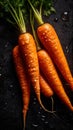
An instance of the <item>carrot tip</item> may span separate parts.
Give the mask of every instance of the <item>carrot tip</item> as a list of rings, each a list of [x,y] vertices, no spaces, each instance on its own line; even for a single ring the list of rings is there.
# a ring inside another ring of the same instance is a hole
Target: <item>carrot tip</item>
[[[26,122],[25,120],[25,116],[23,116],[23,121],[24,127],[23,125],[23,130],[25,130],[25,126]]]
[[[52,111],[54,110],[50,111],[44,107],[44,105],[42,103],[41,99],[39,97],[39,102],[41,106],[43,109],[44,110],[49,113],[54,113],[54,111]]]

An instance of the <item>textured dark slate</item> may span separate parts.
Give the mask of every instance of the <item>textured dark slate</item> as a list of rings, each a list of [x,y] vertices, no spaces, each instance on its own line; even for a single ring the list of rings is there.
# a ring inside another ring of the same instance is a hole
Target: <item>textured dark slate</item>
[[[22,101],[21,90],[19,84],[14,67],[12,56],[12,51],[13,47],[17,44],[17,31],[16,33],[13,27],[12,27],[4,21],[2,20],[0,20],[0,130],[22,130],[23,128],[22,108]],[[39,104],[33,91],[32,92],[30,101],[29,110],[27,116],[26,126],[26,130],[69,130],[73,130],[73,112],[69,111],[62,103],[55,94],[53,97],[54,99],[54,108],[56,111],[56,116],[53,115],[49,113],[45,112],[41,109]],[[44,20],[47,22],[50,22],[54,27],[55,28],[60,39],[62,45],[69,64],[72,74],[73,76],[73,0],[55,0],[55,2],[56,14],[51,15],[50,18],[45,18],[44,16]],[[51,108],[51,100],[46,98],[42,95],[42,100],[45,106],[49,109]],[[63,83],[72,102],[73,104],[73,92],[66,88],[68,86],[62,77],[63,76],[61,76]],[[65,17],[64,15],[65,13]]]

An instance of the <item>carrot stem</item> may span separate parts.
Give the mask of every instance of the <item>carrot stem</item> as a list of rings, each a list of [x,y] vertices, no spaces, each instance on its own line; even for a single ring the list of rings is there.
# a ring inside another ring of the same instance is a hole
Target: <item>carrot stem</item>
[[[10,2],[8,2],[9,6],[8,8],[10,13],[17,25],[20,31],[20,33],[25,33],[26,31],[25,20],[24,22],[23,14],[19,6],[18,7],[18,14],[17,12]],[[10,21],[10,20],[9,19],[9,21]],[[11,22],[12,24],[12,21]]]
[[[41,12],[40,10],[40,14],[38,10],[34,8],[30,1],[31,0],[28,0],[29,3],[34,13],[34,16],[37,21],[38,25],[44,24],[41,13]],[[41,8],[40,9],[41,11]]]
[[[32,30],[33,35],[36,43],[37,50],[40,50],[41,48],[40,43],[39,45],[38,39],[36,33],[34,29],[34,18],[32,14],[32,10],[30,8],[30,22]]]

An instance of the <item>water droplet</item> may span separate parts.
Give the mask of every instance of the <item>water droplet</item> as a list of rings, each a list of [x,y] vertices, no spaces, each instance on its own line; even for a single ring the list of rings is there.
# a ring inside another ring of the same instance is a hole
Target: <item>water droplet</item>
[[[36,102],[36,98],[35,97],[33,103],[35,106]]]
[[[34,100],[33,102],[34,106],[36,104],[36,100]]]
[[[5,48],[8,47],[9,43],[8,41],[5,45]]]
[[[5,102],[5,106],[6,105],[9,103]]]
[[[0,74],[0,78],[2,76],[1,72]]]
[[[26,52],[25,55],[26,56],[27,56]]]
[[[44,35],[44,39],[47,39],[46,35],[45,37]]]
[[[42,121],[45,121],[45,115],[42,115],[41,118]]]
[[[34,124],[33,122],[32,126],[36,128],[37,126],[38,128],[38,124]]]
[[[36,103],[34,100],[33,104],[35,105]]]
[[[39,114],[41,114],[40,110],[38,113]]]
[[[45,118],[45,115],[42,115],[42,118]]]
[[[43,37],[45,34],[46,33],[43,33]]]
[[[69,48],[70,47],[66,46],[66,52],[69,53]]]
[[[22,41],[22,45],[25,45],[24,41]]]
[[[45,43],[46,42],[49,40],[45,39]]]
[[[42,110],[42,107],[40,107],[40,110]]]
[[[36,98],[34,98],[34,101],[36,101]]]
[[[48,121],[45,121],[45,124],[48,124]]]
[[[58,17],[54,18],[54,22],[58,22],[58,18],[56,18]]]
[[[15,93],[12,93],[12,96],[15,96]]]
[[[36,80],[35,78],[34,82],[38,81]]]
[[[43,118],[40,119],[43,121],[45,121],[45,119]]]
[[[69,13],[66,11],[62,13],[61,18],[63,21],[68,21],[69,19]]]
[[[11,84],[10,87],[11,88],[14,86]]]

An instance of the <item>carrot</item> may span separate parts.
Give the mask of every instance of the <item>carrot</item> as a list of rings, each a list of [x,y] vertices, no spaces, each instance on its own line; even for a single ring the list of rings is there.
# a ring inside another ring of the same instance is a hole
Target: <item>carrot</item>
[[[47,82],[42,75],[41,73],[40,76],[40,89],[44,96],[45,94],[46,97],[50,97],[53,96],[54,92],[53,94],[53,91]]]
[[[73,81],[72,74],[71,74],[69,66],[66,58],[62,48],[61,44],[57,35],[54,29],[50,24],[46,23],[44,24],[39,27],[38,26],[37,33],[39,37],[39,38],[46,49],[48,53],[49,53],[52,58],[54,62],[55,63],[62,74],[67,82],[68,82],[72,90],[73,90]]]
[[[53,95],[53,92],[49,85],[42,74],[41,75],[41,71],[39,76],[40,80],[40,87],[41,91],[45,96],[49,97]],[[30,22],[33,35],[33,36],[35,40],[37,50],[37,54],[39,50],[39,54],[42,49],[40,45],[35,31],[34,26],[34,17],[32,16],[32,12],[30,8]],[[44,51],[45,51],[45,50],[44,49]]]
[[[32,35],[29,33],[27,33],[26,28],[24,17],[24,15],[26,11],[27,10],[23,11],[23,2],[25,6],[25,1],[16,2],[18,3],[15,6],[15,2],[10,3],[10,1],[7,1],[7,3],[8,9],[13,19],[13,21],[10,19],[8,19],[10,22],[11,23],[17,27],[19,31],[18,42],[21,52],[21,53],[23,56],[24,61],[26,64],[29,78],[32,85],[34,89],[39,102],[42,107],[45,111],[49,111],[43,106],[40,96],[40,91],[39,76],[39,66],[38,62],[37,53],[36,49],[35,42]],[[25,8],[26,10],[26,5]],[[26,14],[25,16],[27,17]]]
[[[40,94],[40,90],[39,75],[39,66],[37,54],[35,43],[35,42],[32,35],[29,33],[23,33],[25,34],[21,34],[19,37],[18,41],[19,45],[22,55],[23,59],[26,63],[28,73],[30,81],[33,87],[36,94],[38,100],[40,104],[45,111],[48,111],[43,105],[41,101]]]
[[[44,23],[43,19],[42,21],[42,16],[40,12],[37,12],[39,11],[35,9],[31,3],[30,0],[28,0],[29,3],[34,13],[34,17],[35,17],[39,26],[37,29],[37,34],[40,40],[44,47],[50,55],[52,58],[54,62],[55,63],[62,74],[63,76],[70,86],[70,87],[73,91],[73,80],[72,76],[67,60],[62,47],[59,39],[55,30],[52,25],[51,25],[48,23]]]
[[[50,86],[52,89],[59,97],[68,107],[69,108],[72,110],[73,110],[73,108],[69,99],[66,93],[60,80],[56,70],[50,56],[49,55],[44,49],[42,49],[38,41],[38,39],[35,32],[33,25],[34,23],[34,18],[32,21],[32,15],[30,11],[30,17],[31,15],[30,20],[31,26],[34,38],[35,38],[37,49],[38,58],[39,62],[39,66],[42,73],[45,77],[50,85]],[[45,92],[42,93],[47,94],[48,90],[48,87],[47,89],[45,84],[45,88],[42,88],[43,90],[46,89]],[[43,79],[40,79],[43,86],[44,82]],[[42,76],[41,78],[43,78]],[[65,99],[64,97],[65,95]]]
[[[53,97],[54,93],[52,89],[49,85],[47,81],[43,75],[43,74],[40,73],[39,79],[40,81],[40,90],[43,95],[49,98],[49,96],[52,102],[52,110],[50,112],[54,114],[55,110],[54,112],[54,101],[52,95]]]
[[[69,99],[69,98],[66,93],[63,86],[57,73],[53,63],[50,57],[46,51],[41,50],[40,54],[38,51],[38,56],[40,69],[41,71],[45,76],[47,80],[50,85],[50,86],[52,89],[57,95],[60,99],[69,109],[73,111],[73,107]]]
[[[40,89],[43,94],[47,97],[51,97],[52,100],[53,101],[53,98],[51,96],[53,95],[53,92],[48,83],[47,82],[42,74],[41,71],[39,75],[39,81],[40,81]],[[32,29],[33,36],[35,40],[35,43],[36,43],[36,48],[37,48],[37,54],[39,50],[39,54],[41,51],[42,49],[41,46],[39,44],[38,38],[37,38],[35,30],[34,30],[34,17],[32,16],[32,12],[30,8],[30,24],[31,24],[31,29]],[[52,112],[53,112],[53,109],[52,109]],[[52,103],[53,104],[53,102]],[[45,50],[44,50],[45,51]],[[53,108],[53,107],[52,107]]]
[[[25,128],[25,124],[27,112],[29,104],[30,98],[30,82],[28,78],[27,71],[26,73],[26,68],[22,61],[19,50],[19,46],[15,46],[13,50],[13,60],[14,62],[17,75],[20,85],[22,92],[23,106],[23,114],[24,122],[24,126]]]

